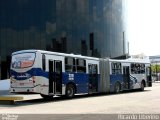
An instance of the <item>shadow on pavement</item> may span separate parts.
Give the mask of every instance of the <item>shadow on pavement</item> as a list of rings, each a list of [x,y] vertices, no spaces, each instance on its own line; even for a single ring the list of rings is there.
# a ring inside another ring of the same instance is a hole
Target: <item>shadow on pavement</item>
[[[152,90],[146,90],[142,91],[136,90],[131,90],[129,91],[125,91],[118,94],[108,93],[95,94],[87,95],[89,94],[83,95],[77,95],[74,97],[75,98],[69,99],[63,96],[59,97],[54,97],[51,99],[47,99],[39,98],[27,100],[20,101],[16,101],[14,105],[3,105],[0,107],[7,107],[5,106],[9,107],[13,107],[26,106],[38,104],[52,103],[56,102],[60,102],[73,100],[80,99],[86,99],[92,97],[99,97],[106,96],[110,97],[114,95],[115,97],[115,95],[128,94],[133,94],[139,92],[149,92]]]

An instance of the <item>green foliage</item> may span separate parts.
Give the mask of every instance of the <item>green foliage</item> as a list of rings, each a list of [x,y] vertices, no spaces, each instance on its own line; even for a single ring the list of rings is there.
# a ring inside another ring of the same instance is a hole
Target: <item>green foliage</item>
[[[156,65],[151,65],[151,69],[153,73],[160,73],[160,65],[158,64]]]

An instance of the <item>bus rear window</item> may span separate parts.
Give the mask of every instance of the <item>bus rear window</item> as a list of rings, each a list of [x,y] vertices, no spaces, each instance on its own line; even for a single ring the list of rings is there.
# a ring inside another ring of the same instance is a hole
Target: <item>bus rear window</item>
[[[12,58],[11,67],[14,68],[18,69],[27,68],[33,66],[35,59],[35,53],[20,53],[22,54],[17,54],[12,56]]]

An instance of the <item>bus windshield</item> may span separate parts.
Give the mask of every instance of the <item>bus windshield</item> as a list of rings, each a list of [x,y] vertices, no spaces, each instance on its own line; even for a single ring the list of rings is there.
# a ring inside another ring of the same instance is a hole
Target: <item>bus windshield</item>
[[[35,59],[35,53],[22,53],[14,55],[12,57],[11,67],[14,68],[19,69],[31,67],[33,66]]]

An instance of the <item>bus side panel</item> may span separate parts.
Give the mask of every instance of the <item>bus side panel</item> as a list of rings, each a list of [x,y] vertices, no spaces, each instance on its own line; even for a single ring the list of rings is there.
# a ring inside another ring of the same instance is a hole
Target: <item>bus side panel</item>
[[[85,73],[75,73],[75,81],[77,88],[77,93],[88,93],[88,75]]]
[[[45,71],[44,72],[41,68],[37,68],[36,73],[36,84],[40,86],[39,90],[40,88],[40,92],[39,93],[41,94],[48,95],[49,91],[49,82],[47,81],[49,81],[48,77],[49,73]]]
[[[76,87],[77,92],[75,93],[88,93],[88,75],[85,73],[64,73],[63,76],[63,84],[67,85],[69,83],[73,83],[77,86]]]
[[[64,73],[63,76],[63,84],[66,85],[69,83],[74,83],[76,86],[76,93],[88,93],[89,91],[89,75],[85,73]],[[98,86],[97,84],[98,88],[98,93],[99,91],[100,87],[99,89],[100,80],[100,76],[98,73],[97,78],[98,76],[98,82],[97,80]]]
[[[115,83],[118,82],[121,84],[121,88],[123,89],[123,74],[117,74],[115,75],[110,75],[110,91],[113,92],[114,92]]]
[[[37,76],[36,79],[37,80],[36,85],[37,83],[36,92],[37,90],[39,94],[41,94],[48,95],[49,91],[48,93],[48,78],[41,76]]]
[[[133,87],[130,89],[136,89],[141,88],[141,84],[142,80],[146,80],[146,78],[144,74],[132,74],[130,75],[134,76],[135,79],[131,79],[132,85]]]

